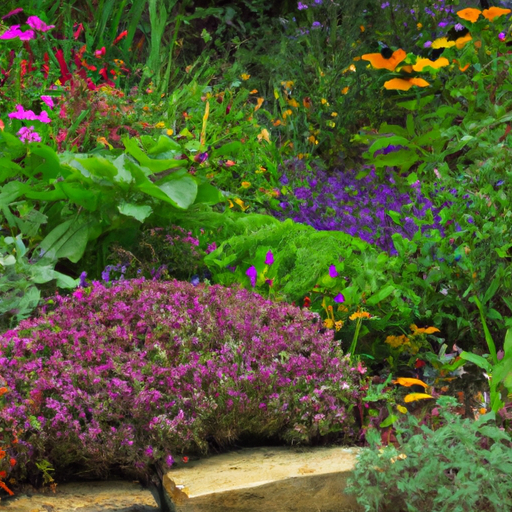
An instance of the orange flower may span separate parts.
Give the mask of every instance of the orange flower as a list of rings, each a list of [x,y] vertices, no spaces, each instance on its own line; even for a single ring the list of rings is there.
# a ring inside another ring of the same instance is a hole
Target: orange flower
[[[403,61],[406,57],[406,53],[403,49],[398,49],[393,53],[389,59],[385,59],[380,53],[366,54],[361,57],[364,61],[365,60],[369,61],[374,68],[379,69],[386,69],[390,71],[394,71],[398,64]]]
[[[0,449],[0,460],[4,458],[6,456],[6,452],[5,451]]]
[[[467,64],[463,67],[461,67],[460,63],[455,59],[453,59],[453,62],[457,64],[461,72],[465,72],[469,67],[470,65],[469,63]]]
[[[1,396],[6,393],[8,392],[8,388],[6,387],[0,387],[0,396]]]
[[[9,462],[11,467],[14,467],[16,464],[16,459],[12,458],[11,457]]]
[[[403,78],[394,78],[384,83],[384,88],[388,90],[401,90],[405,91],[409,90],[412,86],[425,87],[431,85],[423,79],[419,78],[401,79]]]
[[[345,95],[348,93],[349,89],[349,87],[347,86],[345,87],[341,90],[341,92],[344,96]]]
[[[418,379],[414,378],[405,378],[401,377],[391,382],[395,383],[393,384],[398,384],[407,387],[409,387],[413,385],[419,385],[427,389],[428,385],[422,381]]]
[[[303,99],[303,106],[308,109],[311,108],[312,104],[310,97],[306,97],[304,98]]]
[[[457,14],[460,18],[471,22],[471,23],[475,23],[478,19],[481,13],[482,13],[479,9],[473,8],[467,8],[457,12]]]
[[[432,334],[436,332],[440,332],[439,329],[435,328],[436,327],[419,328],[414,324],[410,324],[410,328],[414,335],[421,334]]]
[[[412,67],[413,70],[419,72],[423,71],[424,68],[428,67],[436,69],[440,69],[442,67],[449,66],[449,60],[443,57],[439,57],[435,62],[427,58],[419,58],[416,62]]]
[[[492,22],[495,18],[500,17],[511,12],[511,10],[497,7],[490,7],[489,9],[485,9],[482,13],[483,16],[487,19]]]
[[[370,313],[363,311],[359,312],[359,311],[354,313],[348,318],[351,320],[355,320],[360,318],[362,319],[366,318],[370,319],[371,317]]]

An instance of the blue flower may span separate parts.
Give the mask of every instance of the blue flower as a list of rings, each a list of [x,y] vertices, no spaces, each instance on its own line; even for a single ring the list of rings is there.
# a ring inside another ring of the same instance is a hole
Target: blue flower
[[[89,286],[89,285],[86,280],[87,274],[85,271],[80,274],[80,281],[79,286],[85,288]]]
[[[200,281],[200,280],[198,275],[194,275],[191,280],[190,282],[194,287],[198,285]]]

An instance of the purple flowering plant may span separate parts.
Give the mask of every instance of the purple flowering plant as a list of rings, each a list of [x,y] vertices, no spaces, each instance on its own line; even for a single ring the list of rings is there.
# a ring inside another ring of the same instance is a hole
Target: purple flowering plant
[[[162,282],[139,279],[122,281],[109,288],[94,280],[89,288],[79,288],[69,297],[57,296],[35,317],[0,335],[0,359],[3,377],[10,392],[3,396],[0,423],[5,433],[19,432],[21,450],[15,445],[8,448],[8,455],[19,459],[17,465],[7,469],[11,478],[34,471],[29,461],[45,459],[55,468],[56,475],[87,468],[90,474],[103,477],[114,465],[130,474],[140,474],[151,464],[184,454],[208,452],[208,439],[212,437],[218,445],[225,446],[244,436],[278,437],[287,442],[309,443],[326,436],[332,439],[353,439],[357,434],[353,410],[361,401],[360,384],[363,372],[351,367],[330,332],[321,332],[318,315],[284,304],[276,304],[248,291],[174,281]]]

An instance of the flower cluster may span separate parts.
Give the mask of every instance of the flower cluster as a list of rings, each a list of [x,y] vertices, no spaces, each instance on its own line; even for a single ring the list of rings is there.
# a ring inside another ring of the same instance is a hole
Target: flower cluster
[[[411,238],[420,229],[418,219],[422,219],[429,211],[433,211],[435,221],[433,225],[421,225],[422,232],[431,228],[440,228],[440,219],[430,200],[422,195],[419,187],[413,184],[408,193],[400,193],[391,174],[378,179],[374,169],[368,169],[368,174],[360,179],[356,178],[358,171],[340,171],[330,174],[316,169],[314,177],[298,170],[297,174],[291,166],[287,174],[282,175],[281,181],[290,181],[293,186],[293,196],[288,200],[280,203],[282,210],[273,212],[277,218],[291,218],[295,221],[310,225],[319,230],[337,230],[356,236],[392,254],[396,253],[392,239],[393,233],[399,233],[406,238]]]
[[[172,454],[208,450],[207,438],[223,446],[243,435],[276,436],[291,442],[307,442],[332,432],[344,435],[355,435],[350,411],[359,398],[360,374],[341,353],[330,331],[323,333],[318,315],[286,304],[276,304],[246,290],[139,279],[122,281],[109,288],[95,281],[90,288],[78,288],[71,297],[54,297],[54,311],[44,311],[39,318],[24,321],[15,329],[0,335],[0,360],[6,385],[12,391],[3,397],[4,407],[0,412],[0,426],[4,429],[23,432],[19,442],[30,445],[27,457],[46,459],[59,472],[87,468],[90,474],[99,474],[112,465],[137,472],[158,460],[172,460]],[[21,461],[13,470],[27,462],[12,446],[8,455]]]

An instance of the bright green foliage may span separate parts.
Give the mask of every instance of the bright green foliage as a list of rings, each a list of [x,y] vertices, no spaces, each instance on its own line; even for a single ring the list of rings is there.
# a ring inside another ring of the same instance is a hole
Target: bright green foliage
[[[366,512],[473,512],[487,511],[499,512],[512,508],[512,463],[511,436],[495,425],[495,413],[488,413],[477,420],[463,419],[449,410],[448,406],[454,407],[458,404],[454,398],[444,397],[438,401],[438,407],[441,411],[442,426],[436,429],[421,425],[412,414],[397,425],[398,448],[392,445],[381,447],[379,434],[368,435],[371,446],[360,453],[354,473],[349,482],[348,492],[357,495],[357,500]]]

